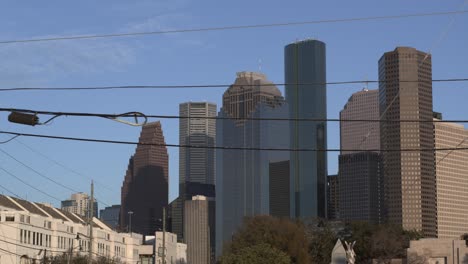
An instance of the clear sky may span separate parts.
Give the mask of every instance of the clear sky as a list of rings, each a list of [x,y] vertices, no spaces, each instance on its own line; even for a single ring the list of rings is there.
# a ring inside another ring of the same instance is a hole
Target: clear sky
[[[11,44],[0,44],[0,87],[68,87],[122,85],[231,84],[237,71],[258,71],[261,59],[261,69],[272,82],[284,82],[283,52],[285,45],[298,39],[318,38],[327,44],[327,81],[377,80],[377,61],[384,52],[392,50],[397,46],[410,46],[433,53],[433,78],[468,78],[468,14],[463,15],[294,26],[288,27],[221,31],[101,39]],[[302,21],[434,12],[459,10],[464,2],[460,0],[379,1],[369,0],[341,1],[285,1],[276,0],[260,1],[174,0],[152,1],[148,0],[126,1],[30,1],[0,0],[0,40],[91,34],[114,33]],[[31,138],[17,138],[21,143],[87,177],[79,177],[15,141],[0,146],[0,148],[45,175],[76,190],[89,192],[89,177],[108,186],[96,185],[97,198],[109,204],[120,203],[120,189],[130,155],[134,154],[135,146],[88,143]],[[71,92],[18,92],[0,93],[0,107],[24,108],[42,110],[117,113],[136,111],[152,114],[178,115],[178,104],[187,101],[211,101],[220,104],[224,88],[203,89],[143,90]],[[137,141],[140,129],[102,119],[61,117],[48,126],[29,127],[8,123],[6,113],[0,115],[0,130],[68,136]],[[468,83],[435,83],[434,88],[434,110],[442,112],[445,119],[467,119],[466,99],[468,95]],[[40,189],[61,199],[66,199],[71,191],[50,183],[0,152],[0,166]],[[328,118],[336,118],[351,94],[363,88],[363,85],[328,86]],[[26,186],[0,170],[0,184],[31,200],[49,202],[59,206],[58,202]],[[170,163],[170,201],[178,195],[178,149],[169,147]],[[166,143],[178,143],[178,120],[162,120]],[[337,123],[328,123],[328,148],[339,148],[339,131]],[[328,166],[330,175],[337,172],[337,153],[329,153]],[[9,138],[0,134],[0,141]]]

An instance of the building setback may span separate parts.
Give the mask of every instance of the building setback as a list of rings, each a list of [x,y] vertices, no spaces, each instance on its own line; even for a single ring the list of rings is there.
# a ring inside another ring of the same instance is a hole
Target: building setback
[[[239,72],[234,84],[227,89],[223,96],[223,105],[218,115],[221,119],[217,119],[217,145],[222,146],[247,148],[243,150],[225,150],[217,149],[216,154],[216,254],[218,257],[222,252],[222,246],[228,241],[241,225],[245,216],[268,215],[270,207],[269,196],[269,168],[270,162],[289,160],[289,152],[248,150],[250,148],[289,148],[289,129],[287,122],[267,120],[238,120],[245,117],[260,118],[288,118],[288,108],[278,88],[268,81],[265,75],[253,72]]]
[[[211,197],[215,196],[214,188],[215,180],[215,148],[179,148],[179,197],[171,203],[170,208],[171,226],[172,232],[176,233],[179,241],[184,241],[184,201],[192,199],[192,196],[201,195]],[[216,120],[212,117],[216,117],[217,108],[216,104],[204,102],[187,102],[179,105],[179,116],[188,117],[179,119],[179,144],[208,147],[214,147],[216,138]]]
[[[364,152],[341,155],[339,157],[339,172],[338,176],[339,196],[339,218],[346,221],[366,221],[371,223],[378,224],[382,222],[383,182],[380,178],[381,160],[379,153],[371,152]]]
[[[447,238],[458,239],[463,234],[468,233],[468,174],[468,150],[459,150],[455,151],[435,151],[436,168],[437,208],[437,236],[440,238]],[[467,139],[468,132],[463,125],[459,124],[440,122],[435,122],[434,127],[435,148],[468,148],[468,143]]]
[[[285,47],[285,89],[290,118],[307,118],[326,119],[326,62],[325,43],[317,40],[305,40],[290,44]],[[291,216],[302,218],[319,217],[326,218],[326,203],[327,165],[327,156],[325,151],[293,151],[291,155],[291,161],[290,165],[291,171]],[[323,150],[327,148],[327,125],[325,121],[311,121],[305,122],[297,120],[290,122],[290,136],[291,148],[296,149],[302,148]]]
[[[70,199],[68,200],[61,201],[61,209],[68,212],[73,213],[75,213],[81,216],[88,217],[89,217],[90,207],[89,200],[90,202],[90,197],[88,194],[84,193],[74,193],[76,194],[72,194]],[[94,218],[98,216],[98,204],[96,200],[94,200],[93,214]]]
[[[329,175],[327,178],[327,211],[328,211],[327,215],[329,220],[335,220],[339,219],[339,188],[338,175]]]
[[[426,237],[433,237],[437,236],[436,225],[436,207],[434,155],[433,151],[406,152],[394,151],[383,153],[383,166],[387,214],[389,223],[399,225],[405,229],[422,231]],[[383,121],[392,120],[432,120],[433,113],[432,106],[432,84],[431,55],[408,47],[398,47],[393,51],[387,52],[379,59],[379,108]],[[381,150],[418,149],[434,149],[433,128],[432,123],[424,122],[381,122]]]
[[[121,229],[129,229],[129,212],[133,212],[131,216],[132,225],[130,230],[145,235],[153,234],[158,228],[162,228],[162,222],[157,220],[163,218],[163,207],[167,206],[168,202],[168,155],[160,122],[153,122],[143,126],[139,140],[140,143],[151,143],[155,145],[138,145],[134,154],[130,160],[122,187],[120,222]]]
[[[215,258],[214,245],[215,239],[213,230],[215,229],[215,207],[214,200],[203,196],[194,196],[192,200],[185,201],[184,229],[185,239],[187,246],[187,262],[193,264],[204,264],[215,263]]]

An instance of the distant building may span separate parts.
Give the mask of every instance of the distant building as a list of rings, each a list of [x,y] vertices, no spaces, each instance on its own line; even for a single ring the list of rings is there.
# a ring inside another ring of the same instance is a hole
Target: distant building
[[[203,196],[194,196],[192,200],[185,201],[184,229],[185,241],[187,245],[187,262],[193,264],[204,264],[215,263],[215,254],[214,250],[215,246],[215,238],[214,234],[215,226],[215,205],[214,200]]]
[[[90,201],[90,197],[88,194],[84,193],[74,193],[76,194],[72,194],[70,199],[61,202],[61,209],[65,211],[77,214],[84,217],[89,217],[90,206],[89,201]],[[98,204],[96,200],[94,200],[93,212],[93,216],[96,217],[98,216]]]
[[[261,151],[255,149],[262,148],[289,148],[289,127],[287,122],[267,120],[242,120],[242,118],[288,118],[288,108],[278,88],[261,73],[249,72],[239,72],[233,85],[229,87],[223,95],[223,105],[218,115],[221,119],[217,119],[217,137],[216,141],[218,146],[246,148],[245,150],[239,149],[218,149],[216,159],[216,255],[220,256],[223,244],[231,239],[233,234],[241,225],[245,216],[266,215],[270,214],[269,189],[270,163],[280,161],[289,160],[289,152],[283,151]]]
[[[340,154],[350,154],[367,150],[380,150],[380,122],[374,122],[364,121],[360,122],[340,121]],[[344,107],[340,112],[340,120],[379,120],[379,90],[372,90],[364,89],[351,95]]]
[[[437,238],[458,238],[463,234],[468,232],[468,154],[466,150],[458,150],[456,151],[436,151],[435,155],[437,206]],[[441,122],[434,122],[434,128],[435,148],[468,148],[468,131],[460,124]]]
[[[432,76],[431,55],[409,47],[397,47],[394,51],[387,52],[379,59],[379,107],[382,121],[380,125],[381,139],[381,149],[391,150],[410,149],[434,149],[433,124],[429,122],[388,122],[392,120],[432,120],[433,116],[432,101]],[[434,164],[435,156],[434,151],[386,151],[383,156],[383,166],[387,217],[388,223],[402,226],[404,229],[422,231],[426,237],[433,237],[437,235],[436,187],[435,168]]]
[[[170,263],[176,263],[177,259],[177,252],[178,248],[177,235],[172,233],[166,232],[165,233],[165,263],[169,264]],[[163,232],[158,231],[157,233],[156,231],[156,239],[155,252],[156,250],[155,259],[155,263],[164,263],[163,260]]]
[[[286,100],[289,106],[289,117],[296,119],[306,118],[321,119],[321,121],[305,121],[298,120],[289,122],[290,130],[290,148],[295,149],[312,149],[323,150],[327,149],[327,125],[326,88],[326,52],[325,43],[317,40],[303,40],[285,46],[285,85]],[[326,218],[327,211],[326,206],[327,162],[327,153],[323,151],[292,151],[290,161],[291,188],[291,217],[306,218],[317,217]]]
[[[407,251],[407,263],[426,263],[443,264],[468,263],[468,241],[456,239],[442,239],[428,238],[414,241],[410,241],[410,245]]]
[[[181,243],[177,243],[177,257],[176,264],[187,264],[187,244]]]
[[[367,151],[358,153],[339,155],[339,162],[338,186],[339,190],[339,216],[341,220],[348,221],[365,221],[376,224],[383,222],[383,201],[384,197],[383,190],[383,182],[380,178],[381,172],[381,158],[379,153]]]
[[[162,227],[162,222],[157,220],[163,218],[163,207],[168,206],[168,155],[160,122],[154,122],[143,125],[139,141],[141,143],[151,143],[155,145],[138,145],[134,154],[130,159],[129,164],[122,187],[121,196],[120,227],[123,229],[130,230],[129,222],[130,218],[129,212],[131,212],[131,231],[146,235],[154,234],[157,229]]]
[[[144,264],[152,264],[154,263],[159,264],[163,264],[163,252],[165,252],[165,264],[187,264],[186,251],[188,245],[181,243],[177,243],[177,235],[169,232],[164,233],[159,231],[154,234],[145,236],[143,243],[140,247],[139,263]],[[163,242],[163,236],[165,241]]]
[[[289,159],[284,161],[272,162],[269,163],[269,195],[270,215],[277,217],[281,217],[290,218],[290,163]]]
[[[105,207],[105,208],[100,210],[100,220],[102,221],[111,227],[115,230],[119,226],[119,222],[120,210],[121,206],[119,205],[113,205],[109,207]]]
[[[329,175],[327,178],[327,209],[328,211],[327,216],[329,220],[335,220],[340,219],[339,214],[339,188],[338,175]]]
[[[32,202],[7,196],[0,195],[0,232],[1,236],[0,243],[0,263],[5,264],[28,263],[34,263],[45,256],[49,257],[69,254],[70,250],[74,255],[87,256],[90,245],[88,237],[89,229],[86,218],[79,215],[62,210],[40,203]],[[93,218],[93,258],[100,256],[112,258],[119,262],[136,263],[139,258],[139,249],[143,237],[139,234],[117,233],[97,218]]]
[[[171,226],[172,232],[176,233],[179,241],[185,241],[184,230],[184,202],[192,199],[192,196],[201,195],[211,197],[215,196],[214,184],[215,184],[215,148],[179,148],[179,197],[171,203],[170,208]],[[179,115],[187,118],[183,118],[179,119],[179,144],[206,147],[214,147],[216,138],[216,120],[217,108],[216,104],[204,102],[187,102],[179,105]]]

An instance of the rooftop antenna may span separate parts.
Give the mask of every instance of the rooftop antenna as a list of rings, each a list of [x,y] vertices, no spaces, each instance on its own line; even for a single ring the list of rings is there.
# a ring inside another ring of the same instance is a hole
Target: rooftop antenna
[[[364,86],[363,91],[367,91],[365,92],[369,91],[368,86],[368,79],[366,75],[364,79],[365,79],[365,88]]]

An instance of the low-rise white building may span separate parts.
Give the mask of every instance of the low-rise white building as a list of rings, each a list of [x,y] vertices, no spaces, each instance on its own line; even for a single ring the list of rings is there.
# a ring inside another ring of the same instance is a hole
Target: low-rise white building
[[[0,195],[0,264],[30,263],[37,262],[47,256],[68,255],[72,254],[87,255],[90,245],[89,226],[84,218],[76,214],[64,211],[44,204],[31,202],[8,196]],[[93,217],[93,237],[92,252],[93,258],[106,257],[117,259],[124,263],[137,263],[139,259],[139,249],[142,242],[142,236],[138,234],[118,233],[114,231],[98,219]]]

